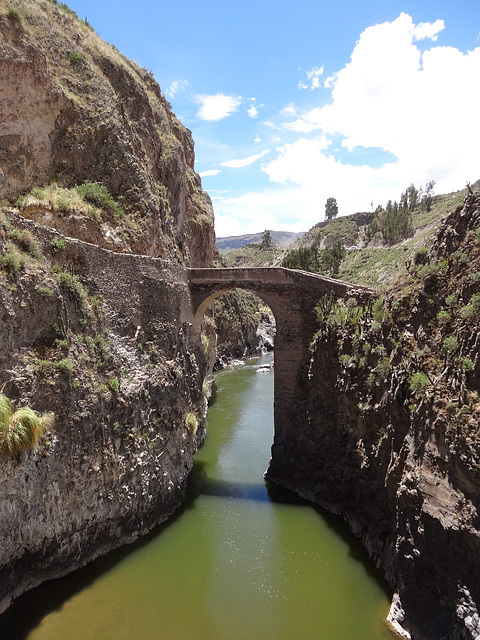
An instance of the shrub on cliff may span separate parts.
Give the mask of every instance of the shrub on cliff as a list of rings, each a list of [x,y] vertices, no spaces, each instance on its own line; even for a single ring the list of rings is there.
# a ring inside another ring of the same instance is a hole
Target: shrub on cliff
[[[77,192],[88,202],[106,211],[115,217],[119,217],[123,215],[124,211],[121,205],[116,202],[111,195],[108,190],[103,184],[95,182],[86,182],[76,187]]]
[[[53,413],[48,413],[41,415],[37,412],[27,407],[20,408],[15,410],[14,406],[10,399],[3,394],[0,394],[0,453],[5,456],[11,456],[19,452],[32,449],[37,443],[44,431],[53,426],[54,421],[54,417]]]

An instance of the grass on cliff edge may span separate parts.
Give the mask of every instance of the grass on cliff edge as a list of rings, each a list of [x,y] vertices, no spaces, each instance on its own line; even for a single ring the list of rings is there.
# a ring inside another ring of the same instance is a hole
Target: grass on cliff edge
[[[55,183],[42,187],[35,187],[28,194],[20,196],[15,203],[22,210],[32,205],[42,205],[51,209],[69,212],[75,211],[82,214],[91,219],[97,221],[105,214],[118,218],[124,215],[123,207],[115,201],[103,184],[96,182],[86,182],[71,189],[60,187]]]
[[[28,407],[20,408],[16,410],[13,404],[9,398],[3,394],[0,394],[0,453],[4,456],[12,456],[20,452],[31,450],[36,444],[45,431],[53,426],[54,422],[54,417],[53,413],[46,413],[42,415]]]

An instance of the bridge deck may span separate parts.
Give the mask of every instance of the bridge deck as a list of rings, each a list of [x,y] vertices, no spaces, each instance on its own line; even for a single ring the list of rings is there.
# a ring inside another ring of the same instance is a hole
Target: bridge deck
[[[250,285],[254,287],[259,287],[263,285],[284,286],[297,286],[315,291],[326,292],[331,291],[336,295],[341,297],[350,296],[369,297],[375,293],[372,288],[345,282],[321,275],[303,271],[278,267],[249,267],[247,268],[188,268],[188,279],[191,284],[198,285],[226,285],[230,288],[236,285]]]

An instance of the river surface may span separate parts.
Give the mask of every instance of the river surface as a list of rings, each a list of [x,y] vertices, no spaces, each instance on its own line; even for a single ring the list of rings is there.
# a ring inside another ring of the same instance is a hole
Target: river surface
[[[273,438],[273,371],[258,373],[257,366],[273,361],[271,355],[216,373],[217,398],[209,410],[206,442],[196,456],[186,505],[175,518],[136,545],[115,553],[66,578],[42,587],[21,599],[0,625],[0,639],[17,640],[390,640],[394,637],[385,624],[390,599],[362,550],[340,521],[272,486],[267,489],[263,478]]]

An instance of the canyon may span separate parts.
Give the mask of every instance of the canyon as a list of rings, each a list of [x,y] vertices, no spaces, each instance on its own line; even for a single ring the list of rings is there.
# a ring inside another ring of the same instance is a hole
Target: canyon
[[[69,572],[116,547],[132,541],[167,519],[182,503],[193,456],[204,439],[209,376],[215,361],[216,324],[210,311],[196,321],[197,297],[191,286],[189,270],[212,268],[214,261],[213,207],[194,169],[194,147],[190,132],[175,117],[151,73],[125,58],[64,5],[17,0],[21,23],[9,16],[5,2],[0,2],[0,259],[0,388],[16,405],[55,413],[55,424],[32,450],[0,458],[0,611],[5,611],[17,596],[43,582]],[[279,312],[265,290],[262,296],[277,315],[275,415],[279,418],[267,478],[342,516],[361,540],[395,592],[389,620],[400,635],[419,639],[476,638],[479,634],[479,505],[480,331],[480,194],[474,189],[446,219],[429,249],[417,252],[392,288],[382,296],[363,296],[357,287],[342,301],[314,288],[301,300],[292,284],[287,297],[299,310],[301,340],[278,319]]]

